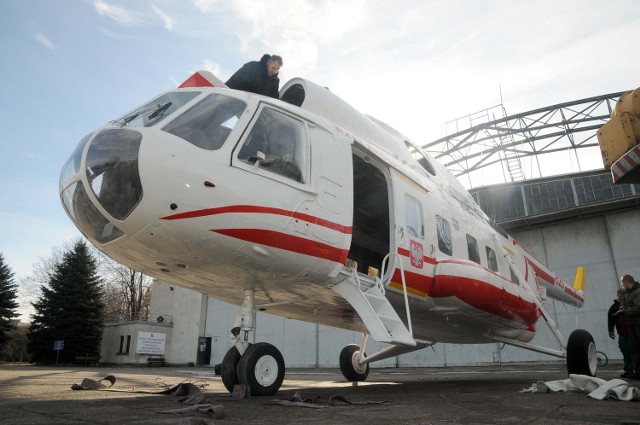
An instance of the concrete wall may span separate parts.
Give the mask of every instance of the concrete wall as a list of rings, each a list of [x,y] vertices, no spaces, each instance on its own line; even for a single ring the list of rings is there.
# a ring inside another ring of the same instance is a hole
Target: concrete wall
[[[165,335],[165,348],[172,346],[172,327],[170,323],[156,323],[140,321],[132,321],[123,323],[111,324],[107,324],[104,328],[101,349],[101,354],[100,363],[111,364],[146,364],[149,354],[139,354],[135,351],[139,332],[147,332]],[[130,339],[129,351],[126,350],[127,338]],[[123,345],[121,352],[120,347],[121,338],[123,338]]]
[[[207,297],[197,292],[161,281],[154,281],[150,306],[149,321],[136,321],[108,324],[104,328],[101,350],[101,363],[122,364],[146,364],[149,354],[136,354],[137,349],[138,333],[143,332],[160,333],[165,334],[165,350],[163,356],[169,364],[181,364],[196,363],[198,337],[204,333]],[[120,352],[120,344],[122,336],[126,347],[127,336],[131,340],[128,353],[125,347]]]

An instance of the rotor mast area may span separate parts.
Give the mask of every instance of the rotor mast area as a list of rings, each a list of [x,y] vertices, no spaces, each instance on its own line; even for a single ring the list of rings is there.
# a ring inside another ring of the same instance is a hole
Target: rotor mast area
[[[447,136],[423,145],[423,149],[442,163],[469,188],[493,184],[513,182],[561,174],[602,168],[602,161],[596,134],[598,129],[609,119],[617,101],[624,91],[563,103],[509,116],[502,104],[450,121],[446,125]]]

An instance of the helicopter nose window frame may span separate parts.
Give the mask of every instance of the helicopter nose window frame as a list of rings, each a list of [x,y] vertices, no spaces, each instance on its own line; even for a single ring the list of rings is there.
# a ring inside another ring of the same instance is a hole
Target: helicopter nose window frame
[[[262,107],[247,136],[238,150],[237,159],[256,168],[272,173],[303,184],[307,181],[307,164],[308,138],[306,124],[301,120],[270,107]]]

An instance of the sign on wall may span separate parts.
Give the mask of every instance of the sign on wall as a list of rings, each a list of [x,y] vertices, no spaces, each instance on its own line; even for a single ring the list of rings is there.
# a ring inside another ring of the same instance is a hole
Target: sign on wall
[[[148,354],[163,355],[165,351],[166,334],[162,333],[138,332],[137,342],[136,349],[136,353],[141,354]]]

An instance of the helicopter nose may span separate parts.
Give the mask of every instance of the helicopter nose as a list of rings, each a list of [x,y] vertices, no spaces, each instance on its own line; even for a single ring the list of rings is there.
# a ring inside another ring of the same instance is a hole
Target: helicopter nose
[[[65,165],[61,174],[60,187],[62,202],[67,213],[85,235],[102,243],[107,243],[124,235],[121,229],[108,220],[98,206],[116,220],[125,220],[142,200],[143,192],[139,173],[138,160],[142,136],[140,132],[127,129],[104,129],[93,136],[89,135],[83,139]],[[82,157],[86,147],[86,155],[83,163]]]

